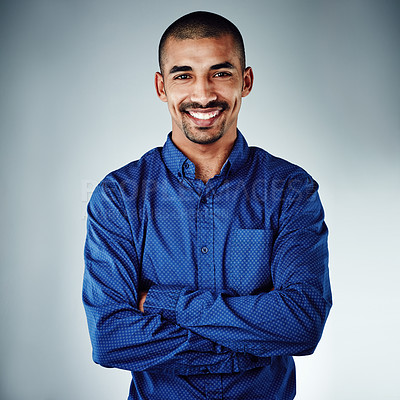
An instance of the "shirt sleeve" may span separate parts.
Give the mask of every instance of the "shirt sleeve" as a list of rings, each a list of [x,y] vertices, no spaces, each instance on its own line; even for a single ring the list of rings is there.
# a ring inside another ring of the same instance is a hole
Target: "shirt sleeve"
[[[187,288],[171,288],[163,286],[155,286],[150,289],[144,306],[146,312],[159,314],[178,325],[235,351],[246,352],[258,356],[307,355],[314,351],[320,339],[332,302],[328,271],[327,227],[324,222],[324,213],[317,191],[319,186],[307,175],[300,186],[284,195],[280,219],[280,226],[273,247],[273,255],[270,267],[273,281],[274,290],[255,295],[235,296],[203,290],[191,290]]]
[[[162,319],[160,315],[143,315],[137,308],[140,271],[137,254],[122,198],[115,182],[103,181],[94,191],[88,207],[87,236],[85,246],[85,270],[83,282],[83,301],[87,317],[89,332],[93,349],[93,360],[104,367],[114,367],[133,371],[150,370],[185,375],[203,373],[232,372],[263,365],[267,361],[259,359],[255,360],[246,355],[237,353],[172,322]]]

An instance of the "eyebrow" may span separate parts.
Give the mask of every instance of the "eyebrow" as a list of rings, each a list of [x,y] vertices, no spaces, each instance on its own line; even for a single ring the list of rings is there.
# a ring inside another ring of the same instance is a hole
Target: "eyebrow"
[[[211,70],[226,69],[235,69],[235,68],[231,63],[227,62],[223,62],[223,63],[216,64],[211,66],[210,69]],[[169,73],[172,74],[176,73],[177,72],[184,72],[193,71],[192,67],[183,65],[185,66],[176,66],[172,67]]]
[[[172,74],[178,72],[183,72],[192,71],[192,68],[189,66],[175,66],[170,70],[170,74]]]
[[[211,70],[226,69],[235,69],[235,68],[231,63],[227,62],[222,62],[224,63],[217,64],[210,67]]]

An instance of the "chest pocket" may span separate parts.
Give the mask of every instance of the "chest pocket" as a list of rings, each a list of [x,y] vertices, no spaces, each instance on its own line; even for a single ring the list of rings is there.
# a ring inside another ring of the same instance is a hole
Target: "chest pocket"
[[[236,229],[233,233],[227,254],[226,263],[226,268],[227,284],[230,289],[235,291],[239,295],[255,294],[263,291],[267,291],[272,287],[270,269],[270,260],[271,250],[273,246],[273,237],[272,232],[268,230],[252,229]]]

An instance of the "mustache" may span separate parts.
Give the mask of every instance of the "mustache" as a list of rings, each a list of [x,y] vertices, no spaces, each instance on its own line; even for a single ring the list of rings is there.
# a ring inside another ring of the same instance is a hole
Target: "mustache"
[[[224,101],[219,101],[213,100],[215,101],[211,101],[205,105],[205,106],[199,103],[194,102],[190,102],[182,103],[179,108],[180,113],[181,112],[185,112],[189,109],[198,109],[217,108],[221,108],[222,110],[223,111],[228,109],[229,107],[228,103]]]

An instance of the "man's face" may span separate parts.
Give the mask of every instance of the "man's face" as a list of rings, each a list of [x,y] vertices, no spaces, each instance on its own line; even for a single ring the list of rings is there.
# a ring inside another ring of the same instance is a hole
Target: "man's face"
[[[172,119],[172,137],[180,140],[185,139],[197,144],[208,144],[213,143],[225,136],[236,138],[237,121],[242,99],[250,93],[253,81],[253,76],[251,68],[242,71],[239,57],[232,37],[228,35],[217,38],[178,40],[171,38],[167,39],[163,60],[163,74],[156,73],[156,85],[157,93],[161,100],[167,102]]]

